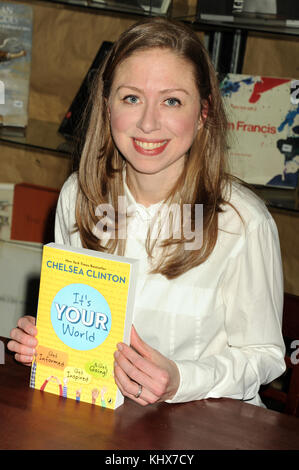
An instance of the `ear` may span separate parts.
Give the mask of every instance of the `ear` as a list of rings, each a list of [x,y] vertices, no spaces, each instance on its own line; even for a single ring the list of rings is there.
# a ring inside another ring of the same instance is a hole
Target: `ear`
[[[201,110],[201,117],[200,121],[201,121],[203,125],[204,123],[207,118],[209,110],[209,101],[207,100],[203,100]]]
[[[208,100],[203,100],[201,104],[200,114],[198,122],[197,130],[199,131],[203,126],[208,115],[209,107]]]

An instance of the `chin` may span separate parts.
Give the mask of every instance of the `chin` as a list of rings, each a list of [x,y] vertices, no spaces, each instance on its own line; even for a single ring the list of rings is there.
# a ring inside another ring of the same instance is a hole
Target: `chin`
[[[140,174],[149,175],[155,175],[161,173],[166,168],[161,168],[149,166],[140,166],[136,165],[136,166],[131,165],[132,170]]]

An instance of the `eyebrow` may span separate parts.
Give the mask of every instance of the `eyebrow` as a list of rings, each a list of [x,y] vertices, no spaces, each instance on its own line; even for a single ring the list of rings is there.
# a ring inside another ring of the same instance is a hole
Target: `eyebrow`
[[[179,91],[184,93],[187,95],[189,95],[188,91],[182,88],[170,88],[168,89],[164,89],[159,92],[160,94],[176,92]],[[121,85],[117,88],[116,92],[120,90],[122,88],[126,88],[131,89],[138,92],[139,93],[143,93],[143,90],[138,88],[134,86],[126,85]]]

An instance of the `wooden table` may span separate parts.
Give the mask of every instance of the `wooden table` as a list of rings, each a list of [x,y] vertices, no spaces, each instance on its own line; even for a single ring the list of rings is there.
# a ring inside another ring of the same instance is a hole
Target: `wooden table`
[[[220,449],[285,449],[292,450],[299,449],[299,419],[261,408],[237,400],[227,399],[212,399],[180,404],[160,404],[142,407],[128,400],[115,411],[58,397],[48,393],[29,388],[29,380],[30,368],[16,363],[11,353],[7,352],[4,365],[0,365],[0,449],[104,449],[136,450],[145,449],[149,450]]]

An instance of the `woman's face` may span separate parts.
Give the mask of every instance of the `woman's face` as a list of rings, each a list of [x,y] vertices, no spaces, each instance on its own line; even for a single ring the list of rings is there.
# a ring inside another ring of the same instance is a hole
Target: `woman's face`
[[[117,147],[126,160],[131,171],[144,174],[160,174],[174,181],[181,173],[184,163],[184,158],[191,145],[198,131],[200,118],[200,97],[195,81],[192,65],[184,59],[167,49],[156,48],[137,52],[125,60],[117,67],[109,99],[109,107],[112,136]]]

